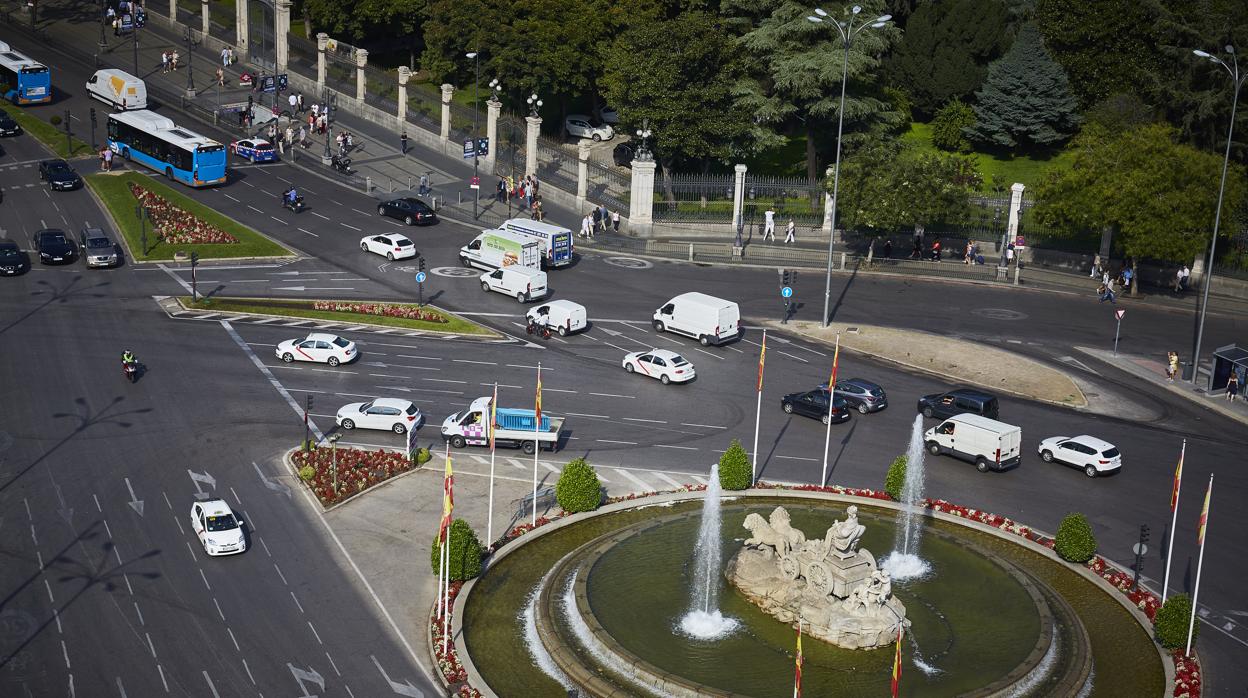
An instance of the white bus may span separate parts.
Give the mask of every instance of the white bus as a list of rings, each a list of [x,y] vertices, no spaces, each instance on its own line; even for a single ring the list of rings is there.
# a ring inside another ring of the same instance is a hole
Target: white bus
[[[128,161],[135,161],[189,186],[198,187],[226,182],[226,147],[216,141],[176,125],[171,119],[147,110],[135,110],[110,114],[108,118],[108,141],[110,149]]]

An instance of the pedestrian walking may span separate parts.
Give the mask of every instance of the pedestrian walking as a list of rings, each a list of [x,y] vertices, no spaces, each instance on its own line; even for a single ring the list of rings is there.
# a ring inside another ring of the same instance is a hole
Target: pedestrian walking
[[[532,212],[532,219],[539,222],[543,221],[544,216],[544,212],[540,196],[536,196],[534,202]]]
[[[1094,278],[1098,276],[1101,272],[1101,258],[1099,254],[1095,254],[1089,277]]]
[[[598,208],[600,209],[599,226],[596,228],[601,231],[606,231],[610,224],[610,213],[608,208],[604,203]]]
[[[114,17],[112,21],[112,25],[115,37],[120,35],[120,17]]]
[[[1116,304],[1115,294],[1111,286],[1102,284],[1098,289],[1099,302],[1109,301]]]
[[[775,233],[775,224],[774,220],[775,216],[775,212],[771,206],[764,212],[765,222],[765,227],[763,237],[764,240],[770,239],[770,240],[774,241]]]
[[[215,73],[216,77],[216,81],[218,86],[225,86],[225,80],[224,73],[222,68],[217,68]]]
[[[1176,286],[1176,293],[1182,293],[1186,291],[1190,276],[1190,269],[1185,263],[1177,273]]]
[[[230,51],[229,47],[223,47],[220,54],[222,67],[228,67],[230,63]]]
[[[113,159],[114,153],[110,148],[106,148],[104,152],[104,170],[107,172],[111,172],[111,167]]]
[[[297,95],[296,103],[298,112],[301,113],[305,110],[304,102],[304,98],[302,92]]]
[[[1015,249],[1013,244],[1008,244],[1006,251],[1006,267],[1010,266],[1014,261],[1015,257]]]
[[[883,254],[884,258],[891,258],[892,250],[892,243],[891,238],[885,241],[883,248]]]
[[[419,195],[424,196],[428,194],[430,190],[429,185],[429,180],[427,174],[423,174],[420,176],[419,187]]]
[[[317,122],[318,130],[320,135],[326,135],[327,131],[327,116],[323,113],[318,117]]]
[[[1226,399],[1233,402],[1238,394],[1239,390],[1239,380],[1236,373],[1233,369],[1228,378],[1226,389]]]
[[[620,221],[621,217],[619,211],[612,212],[612,226],[615,233],[619,232],[620,225]]]
[[[180,54],[175,49],[170,57],[170,64],[171,70],[176,72],[180,59]]]
[[[531,209],[535,194],[535,186],[530,176],[525,185],[525,195],[526,207]]]
[[[401,154],[404,155],[406,154],[408,147],[408,136],[404,130],[400,135]]]
[[[307,140],[308,136],[306,125],[301,124],[298,134],[298,140],[301,147],[307,149],[309,145]]]
[[[596,230],[600,227],[601,221],[601,210],[597,207],[593,207],[590,214],[592,221],[592,230]]]
[[[170,57],[168,51],[162,50],[161,55],[161,64],[162,66],[161,70],[162,74],[167,73],[169,70]]]
[[[973,264],[974,258],[974,241],[968,241],[965,248],[964,260],[964,264],[969,265]]]
[[[507,195],[507,186],[506,179],[500,175],[496,187],[496,200],[499,202],[504,202]]]
[[[292,117],[298,113],[298,96],[292,93],[288,97],[287,101],[289,106],[290,114]]]
[[[1173,382],[1178,372],[1179,361],[1178,354],[1173,351],[1169,351],[1167,358],[1167,379],[1169,382]]]
[[[930,255],[932,260],[938,263],[941,261],[941,243],[939,239],[935,239],[931,248]]]
[[[790,219],[787,224],[786,231],[786,237],[783,244],[796,243],[795,234],[795,223],[793,219]]]
[[[312,118],[316,119],[319,115],[319,105],[315,103],[311,105],[310,111]]]
[[[585,238],[589,238],[590,218],[587,213],[581,220],[581,225],[580,232],[577,237]]]

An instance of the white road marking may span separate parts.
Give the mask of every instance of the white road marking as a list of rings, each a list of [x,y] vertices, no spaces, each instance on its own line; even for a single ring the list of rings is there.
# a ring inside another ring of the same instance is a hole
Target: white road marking
[[[799,460],[806,461],[815,462],[819,462],[819,459],[806,457],[800,457],[780,455],[777,455],[773,457],[781,459]]]
[[[665,424],[668,422],[661,420],[657,420],[638,418],[621,418],[625,421],[641,422],[646,423]]]
[[[518,460],[514,458],[506,458],[507,462],[511,465],[519,469],[523,470],[527,470],[527,466]]]
[[[317,640],[318,644],[323,645],[323,643],[319,635],[310,621],[306,621],[309,627]]]
[[[272,563],[274,567],[284,584],[288,586],[288,582],[279,567],[276,563]]]
[[[221,698],[207,671],[205,669],[202,674],[210,689],[214,698]]]
[[[802,358],[786,352],[777,350],[777,353],[781,354],[788,357],[799,361],[803,363],[810,363],[807,359]]]
[[[699,348],[694,347],[695,350],[719,360],[724,360],[724,357],[718,355]]]
[[[677,488],[683,487],[684,485],[665,474],[661,472],[653,472],[652,475],[660,479],[674,487]]]
[[[663,448],[685,450],[699,450],[698,448],[692,447],[660,444],[656,444],[655,447],[659,448]]]
[[[496,366],[497,362],[481,361],[461,359],[454,359],[451,361],[458,363],[464,363],[486,365]]]
[[[254,206],[248,204],[248,208],[258,213],[259,213],[263,214],[264,212],[260,209]]]
[[[641,491],[653,491],[652,487],[626,470],[618,468],[613,468],[614,471],[641,488]]]
[[[286,389],[235,330],[228,321],[222,319],[221,324],[236,343],[248,356],[270,383],[292,408],[302,420],[302,408]],[[309,419],[309,428],[319,441],[324,439],[324,435],[316,425]]]
[[[213,601],[216,608],[220,617],[224,621],[226,620],[222,610],[218,601],[214,596]]]
[[[299,227],[298,226],[297,230],[311,236],[315,237],[319,237],[319,235],[310,231],[306,230],[305,228]]]
[[[237,651],[241,652],[241,648],[238,643],[236,638],[232,631],[232,629],[227,626],[227,632],[230,636],[232,641]]]
[[[562,393],[577,394],[578,391],[572,390],[562,389],[558,389],[543,387],[543,392],[555,392]]]
[[[245,659],[242,660],[243,665],[249,678],[254,686],[256,683],[254,677]]]
[[[681,423],[682,426],[699,427],[705,428],[724,429],[728,428],[724,426],[714,425],[699,424],[693,423]]]
[[[626,445],[637,445],[637,442],[614,440],[600,439],[596,439],[597,442],[604,443],[608,443]]]
[[[340,222],[340,225],[356,231],[358,232],[362,232],[362,229],[342,222]]]
[[[305,613],[304,609],[294,593],[291,590],[290,594],[296,605],[301,613]]]
[[[603,415],[580,413],[566,412],[565,415],[572,416],[586,417],[593,418],[608,419],[610,416]]]
[[[590,395],[598,396],[603,397],[608,397],[630,399],[635,399],[635,396],[629,396],[614,394],[595,393],[591,392]]]
[[[330,218],[326,216],[315,211],[311,211],[312,215],[316,216],[328,221]]]
[[[201,567],[198,572],[201,574],[201,578],[205,584],[206,588],[211,591],[211,587]]]

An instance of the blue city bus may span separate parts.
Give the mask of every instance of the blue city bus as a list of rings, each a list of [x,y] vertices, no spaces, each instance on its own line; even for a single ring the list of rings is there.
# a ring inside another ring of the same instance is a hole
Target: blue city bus
[[[209,138],[178,126],[170,119],[147,110],[133,110],[110,114],[108,120],[108,143],[111,150],[128,161],[134,161],[189,186],[198,187],[224,183],[226,179],[226,165],[227,155],[225,146]]]
[[[49,68],[14,50],[6,43],[0,40],[0,83],[4,90],[4,98],[17,105],[44,103],[51,101],[52,94]]]

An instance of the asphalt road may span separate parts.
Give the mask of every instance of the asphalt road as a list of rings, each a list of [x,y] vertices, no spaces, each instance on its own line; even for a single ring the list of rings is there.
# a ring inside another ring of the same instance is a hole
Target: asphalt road
[[[674,472],[703,473],[731,437],[752,440],[757,332],[727,347],[708,349],[648,329],[650,313],[672,295],[694,289],[737,300],[747,318],[779,316],[776,274],[591,254],[549,276],[553,296],[585,303],[595,324],[587,334],[539,344],[487,345],[360,335],[362,361],[330,371],[279,364],[270,345],[300,332],[268,326],[239,325],[240,346],[219,322],[169,319],[157,311],[151,295],[180,293],[184,270],[38,271],[0,285],[0,333],[40,361],[34,374],[18,361],[0,367],[6,404],[29,406],[5,427],[12,445],[1,454],[3,523],[33,530],[7,539],[3,588],[14,590],[3,612],[20,611],[34,638],[7,661],[34,695],[64,691],[69,674],[82,686],[113,688],[118,677],[131,695],[160,694],[162,670],[177,692],[202,695],[292,690],[295,671],[312,671],[361,695],[388,695],[370,653],[395,680],[424,680],[344,570],[343,560],[297,503],[265,487],[252,462],[265,468],[302,430],[294,409],[247,355],[252,350],[290,396],[315,395],[317,424],[329,432],[332,411],[345,402],[380,395],[413,398],[430,419],[421,441],[431,441],[440,419],[501,382],[503,402],[524,406],[531,402],[536,364],[543,363],[546,410],[568,416],[569,438],[549,464],[582,454],[598,465],[630,465]],[[1177,532],[1174,589],[1189,589],[1194,577],[1196,501],[1208,473],[1244,452],[1243,426],[1140,389],[1109,366],[1085,359],[1079,374],[1117,400],[1144,403],[1158,418],[1144,421],[1094,415],[1005,398],[1001,418],[1023,426],[1026,459],[1015,472],[980,475],[967,465],[941,457],[928,462],[928,494],[994,511],[1052,530],[1066,511],[1088,512],[1106,555],[1127,562],[1139,523],[1155,531],[1145,576],[1159,579],[1170,481],[1182,437],[1189,438],[1184,507]],[[236,167],[227,187],[188,193],[314,258],[283,267],[232,265],[201,270],[202,287],[222,294],[413,299],[412,262],[392,262],[358,251],[361,235],[403,227],[374,213],[375,200],[279,164]],[[836,321],[890,324],[994,342],[1057,363],[1076,345],[1108,346],[1114,333],[1109,309],[1086,297],[945,282],[838,275],[831,286]],[[1245,682],[1243,604],[1235,582],[1245,574],[1233,503],[1245,489],[1242,473],[1222,467],[1219,476],[1200,600],[1210,613],[1201,645],[1215,693],[1232,696]],[[892,408],[832,428],[829,481],[878,488],[889,460],[906,448],[916,396],[952,385],[843,355],[842,375],[870,377],[888,388]],[[822,466],[823,425],[779,412],[779,395],[825,381],[831,362],[826,348],[795,341],[770,347],[759,451],[762,476],[778,480],[816,481]],[[481,293],[473,276],[461,276],[454,251],[476,233],[472,227],[447,222],[408,231],[434,272],[425,297],[513,334],[524,308],[501,295]],[[25,184],[38,179],[33,168],[5,165],[43,157],[32,143],[10,140],[0,170],[11,238],[58,220],[74,227],[96,216],[84,191],[50,196]],[[197,487],[186,471],[212,474],[219,494],[241,507],[260,546],[237,558],[207,561],[175,522],[184,519]],[[1126,464],[1119,476],[1089,481],[1077,471],[1038,462],[1034,444],[1048,435],[1087,432],[1119,444]],[[1157,354],[1189,344],[1191,314],[1141,305],[1128,311],[1121,340],[1124,351]],[[689,386],[662,386],[619,369],[622,353],[653,346],[677,348],[698,365],[699,379]],[[1245,317],[1212,315],[1206,326],[1206,346],[1231,343],[1248,328]],[[136,350],[152,372],[133,387],[116,375],[116,354],[126,345]],[[90,71],[62,60],[56,78],[76,112],[87,107],[75,89]],[[313,208],[297,217],[277,207],[276,194],[289,182],[298,182]],[[800,276],[798,317],[810,317],[822,304],[822,279]],[[346,438],[359,444],[398,445],[393,434],[356,432]],[[142,517],[132,506],[126,477],[145,504]]]

